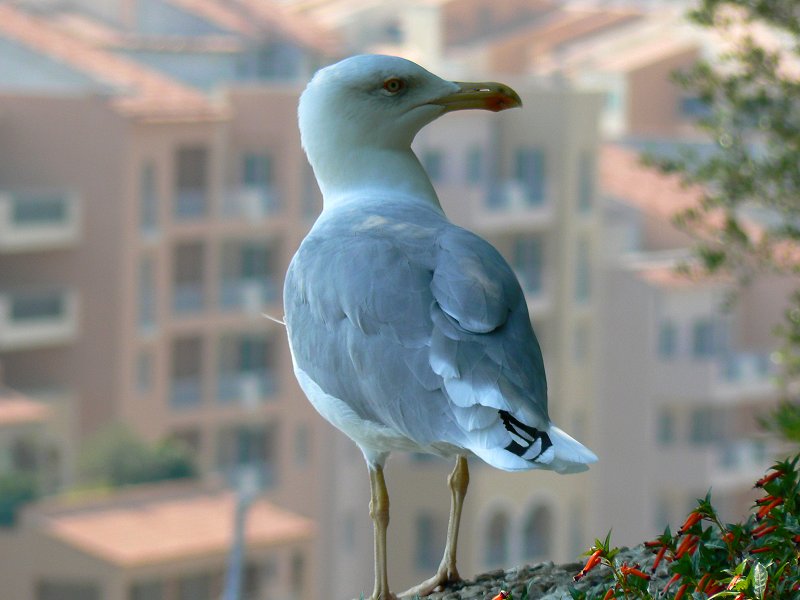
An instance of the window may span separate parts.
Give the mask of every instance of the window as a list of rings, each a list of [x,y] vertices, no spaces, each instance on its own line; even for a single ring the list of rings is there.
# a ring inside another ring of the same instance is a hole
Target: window
[[[356,520],[352,511],[347,511],[341,520],[342,532],[342,547],[346,550],[352,552],[356,549]]]
[[[178,148],[176,155],[176,195],[175,216],[180,219],[188,219],[202,217],[207,213],[208,188],[207,175],[209,171],[209,153],[206,147],[200,146]]]
[[[529,294],[541,293],[543,286],[543,267],[544,263],[543,252],[543,239],[538,236],[526,236],[515,239],[513,261],[516,273],[525,292]]]
[[[506,514],[501,511],[494,514],[490,519],[488,523],[488,529],[485,538],[485,562],[487,566],[505,566],[508,560],[509,528],[509,520]]]
[[[291,594],[295,596],[303,596],[303,592],[305,580],[306,561],[304,556],[301,552],[296,552],[291,556],[290,571],[290,580]]]
[[[590,211],[593,204],[595,184],[595,155],[590,151],[582,151],[579,156],[578,171],[579,180],[578,195],[578,210],[583,213]]]
[[[65,302],[66,298],[63,292],[55,290],[50,291],[23,293],[16,293],[11,298],[10,317],[14,321],[59,319],[63,317],[66,309]]]
[[[156,328],[157,320],[156,289],[155,266],[153,257],[145,256],[140,259],[139,266],[138,297],[138,326],[141,333],[148,333]]]
[[[254,468],[258,478],[258,483],[263,489],[272,485],[276,482],[277,450],[277,427],[273,424],[242,424],[221,428],[218,439],[218,465],[227,479],[234,483],[244,471],[250,468]]]
[[[584,302],[589,300],[591,292],[590,248],[588,240],[582,238],[578,243],[576,265],[575,298],[577,302]]]
[[[138,354],[136,366],[136,390],[138,394],[144,395],[151,391],[153,382],[153,359],[152,354],[148,351],[142,351]]]
[[[137,582],[132,585],[129,592],[129,600],[162,600],[165,598],[164,591],[164,586],[162,582],[156,581],[151,581],[149,582]]]
[[[470,148],[466,156],[466,182],[473,184],[477,184],[482,182],[484,178],[484,168],[483,149],[477,145],[476,147]]]
[[[711,110],[709,104],[700,98],[692,96],[685,96],[680,99],[679,108],[680,114],[685,117],[693,119],[698,119],[707,117],[711,114]]]
[[[424,571],[434,570],[438,567],[441,556],[441,549],[437,546],[440,541],[439,530],[437,520],[434,515],[427,513],[421,513],[416,516],[415,525],[416,534],[415,563],[417,569]]]
[[[244,185],[248,186],[268,188],[271,184],[272,180],[272,163],[269,155],[262,153],[248,153],[243,156],[242,165],[242,181]]]
[[[690,434],[689,439],[691,443],[698,445],[706,444],[714,441],[717,437],[717,425],[713,410],[709,407],[702,407],[693,410],[691,415]]]
[[[671,358],[675,356],[677,349],[677,337],[678,333],[676,324],[671,319],[663,319],[659,325],[658,340],[658,353],[661,358]]]
[[[523,527],[523,558],[526,560],[541,560],[552,555],[552,544],[553,534],[552,530],[553,516],[549,508],[542,506],[537,506],[532,509],[525,520]]]
[[[37,600],[100,600],[100,593],[99,586],[93,583],[87,582],[51,581],[42,581],[37,584],[36,597]]]
[[[203,341],[200,337],[177,338],[172,344],[171,369],[171,403],[173,407],[189,407],[199,405],[202,399]]]
[[[525,196],[526,200],[529,205],[541,205],[545,200],[546,181],[545,160],[545,154],[544,150],[537,148],[519,148],[516,153],[514,178],[523,185],[525,192]]]
[[[199,574],[181,578],[178,582],[178,600],[213,600],[211,576],[208,574]]]
[[[676,418],[674,412],[669,407],[664,407],[659,410],[657,421],[657,438],[659,443],[665,445],[671,444],[675,441],[676,433]]]
[[[200,311],[204,308],[205,300],[204,289],[205,267],[205,255],[203,242],[186,242],[176,246],[173,253],[173,311],[177,313],[192,313]]]
[[[157,175],[155,163],[149,162],[141,166],[139,186],[140,185],[139,195],[140,201],[140,228],[143,234],[154,234],[158,229],[158,214],[159,200],[157,186]]]
[[[243,574],[242,596],[241,597],[245,599],[255,599],[260,597],[261,586],[262,582],[261,575],[261,568],[256,563],[246,563]]]
[[[17,225],[26,226],[35,226],[57,224],[63,223],[67,219],[68,207],[67,194],[54,192],[41,194],[27,193],[19,193],[15,194],[12,206],[11,221]]]
[[[444,161],[442,151],[434,149],[426,149],[422,155],[422,163],[428,175],[432,181],[441,181],[444,176]]]
[[[307,465],[309,454],[309,441],[310,439],[308,426],[304,424],[301,424],[297,426],[295,433],[294,448],[294,457],[296,466],[302,467]]]
[[[585,323],[581,323],[576,326],[573,335],[573,356],[576,364],[582,365],[585,364],[589,353],[590,338],[589,333],[589,326]]]
[[[715,329],[713,321],[709,318],[702,318],[694,322],[693,329],[693,355],[699,358],[714,356],[716,350],[715,337]]]

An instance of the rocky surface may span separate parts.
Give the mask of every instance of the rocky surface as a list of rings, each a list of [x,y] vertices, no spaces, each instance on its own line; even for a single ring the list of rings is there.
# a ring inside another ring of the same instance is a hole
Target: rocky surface
[[[610,584],[611,578],[610,569],[600,565],[577,583],[573,581],[573,577],[583,566],[582,562],[557,565],[550,562],[533,565],[520,566],[505,570],[498,570],[482,574],[473,579],[455,584],[442,591],[431,594],[428,598],[434,600],[490,600],[502,590],[511,592],[514,600],[571,600],[570,588],[589,592],[589,597],[601,597]],[[653,559],[653,554],[642,546],[623,549],[617,557],[617,563],[649,565]],[[668,578],[665,570],[661,568],[651,584],[651,590],[660,589]]]

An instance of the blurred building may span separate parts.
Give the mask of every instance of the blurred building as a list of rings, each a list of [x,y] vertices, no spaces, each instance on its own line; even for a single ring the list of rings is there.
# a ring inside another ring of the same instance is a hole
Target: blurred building
[[[650,173],[646,178],[630,156],[603,153],[601,191],[596,183],[601,132],[624,139],[663,139],[695,134],[688,122],[702,107],[670,82],[671,69],[690,64],[705,49],[679,27],[677,15],[644,2],[573,8],[568,3],[431,0],[410,2],[267,0],[79,0],[0,3],[0,146],[15,150],[0,155],[0,354],[9,385],[75,415],[74,432],[58,471],[71,482],[77,442],[109,422],[124,421],[149,440],[178,437],[193,449],[203,472],[219,474],[231,484],[256,470],[267,501],[318,521],[317,538],[302,565],[312,580],[310,595],[355,596],[372,588],[372,525],[368,515],[368,477],[359,449],[318,417],[296,386],[282,328],[261,315],[281,316],[280,290],[289,259],[321,207],[319,194],[302,152],[295,123],[297,96],[313,70],[342,52],[379,51],[403,54],[450,78],[499,78],[519,88],[526,106],[523,112],[452,114],[422,131],[414,145],[452,219],[486,237],[505,255],[520,277],[547,366],[553,420],[598,453],[602,462],[586,475],[563,477],[547,473],[507,474],[474,463],[462,526],[459,563],[463,575],[539,559],[570,560],[612,525],[622,541],[639,542],[685,512],[708,480],[736,496],[765,458],[765,446],[738,440],[752,431],[752,413],[775,395],[767,383],[769,338],[755,308],[767,304],[778,315],[778,297],[762,287],[740,303],[747,316],[721,316],[715,310],[729,283],[722,281],[680,282],[668,271],[674,257],[649,253],[686,248],[688,238],[665,225],[680,198]],[[223,542],[201,569],[183,570],[164,556],[142,571],[103,553],[88,556],[76,537],[54,538],[48,523],[97,523],[108,510],[99,504],[79,515],[48,507],[32,509],[21,530],[31,551],[48,544],[84,578],[67,591],[64,572],[24,572],[41,593],[133,594],[139,600],[198,597],[218,589]],[[449,504],[446,476],[453,465],[420,456],[396,456],[386,469],[392,504],[389,557],[392,589],[402,589],[431,575],[442,556]],[[280,549],[283,592],[291,582],[293,541]],[[232,515],[230,496],[216,495],[217,510]],[[262,577],[274,570],[258,548]]]
[[[296,388],[282,328],[264,318],[262,312],[281,317],[280,294],[283,272],[319,205],[294,125],[298,83],[262,78],[271,84],[259,86],[249,80],[213,98],[152,68],[64,30],[55,16],[0,3],[0,145],[14,150],[0,155],[0,354],[9,386],[68,407],[74,422],[69,448],[76,451],[82,440],[110,422],[124,422],[147,440],[178,438],[192,449],[203,473],[218,473],[233,485],[246,473],[257,471],[266,498],[309,516],[316,516],[324,499],[318,474],[326,457],[322,440],[328,430]],[[75,451],[64,456],[64,485],[73,483]],[[317,558],[304,562],[307,571]]]
[[[0,544],[5,556],[0,567],[5,592],[10,597],[43,600],[212,600],[220,597],[224,584],[226,563],[232,538],[235,495],[228,491],[199,488],[192,484],[138,489],[111,495],[100,500],[61,500],[40,504],[26,511],[19,528],[0,537]],[[243,575],[242,600],[316,598],[310,579],[314,528],[309,519],[279,508],[262,499],[250,505],[244,538],[248,549]]]
[[[774,460],[775,445],[758,429],[757,418],[777,403],[778,391],[774,379],[776,368],[770,357],[776,344],[769,334],[779,321],[790,286],[787,281],[768,276],[758,280],[727,307],[736,282],[721,276],[685,275],[675,272],[679,262],[688,259],[688,237],[673,226],[671,216],[699,199],[699,190],[681,187],[679,181],[640,164],[636,154],[619,146],[604,146],[601,156],[601,186],[606,206],[606,238],[617,242],[608,246],[603,281],[602,339],[614,340],[602,360],[601,392],[597,408],[598,452],[606,459],[597,465],[598,511],[619,544],[632,544],[659,534],[668,523],[674,529],[709,490],[724,522],[742,520],[754,500],[752,484]]]
[[[5,494],[12,494],[13,478],[20,477],[16,481],[29,488],[32,493],[45,493],[57,490],[68,480],[73,448],[75,441],[70,429],[71,416],[64,406],[30,398],[3,386],[0,380],[0,475],[6,478]],[[9,525],[14,516],[10,512],[2,525]]]

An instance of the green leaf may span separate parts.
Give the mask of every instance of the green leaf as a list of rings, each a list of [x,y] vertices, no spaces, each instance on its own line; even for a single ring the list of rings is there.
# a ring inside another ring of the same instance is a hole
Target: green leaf
[[[759,562],[755,562],[753,569],[753,588],[755,596],[760,600],[763,600],[766,590],[768,578],[767,569]]]

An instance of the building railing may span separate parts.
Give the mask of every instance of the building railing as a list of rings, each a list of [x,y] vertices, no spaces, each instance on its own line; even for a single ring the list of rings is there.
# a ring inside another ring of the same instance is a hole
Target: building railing
[[[223,372],[218,375],[217,398],[219,403],[240,403],[246,406],[258,406],[266,401],[275,394],[277,387],[276,379],[272,373],[266,370],[257,371]]]
[[[33,190],[29,191],[0,191],[0,251],[5,249],[17,251],[68,246],[76,242],[80,236],[80,211],[81,203],[79,194],[62,190]]]
[[[280,209],[280,204],[277,192],[274,188],[251,186],[243,186],[229,189],[223,197],[222,210],[223,216],[230,218],[260,219],[277,213]]]
[[[76,339],[78,328],[78,296],[76,292],[68,289],[32,289],[0,291],[0,349],[21,349],[65,343]]]
[[[251,313],[258,313],[267,305],[276,301],[278,297],[278,285],[270,278],[262,279],[241,279],[223,280],[220,289],[220,307],[224,310],[244,310]]]
[[[187,283],[176,283],[173,287],[173,311],[178,314],[195,313],[203,310],[205,306],[204,289],[203,282],[191,282]]]
[[[208,192],[204,189],[185,188],[187,189],[177,189],[175,192],[175,200],[174,215],[177,220],[189,220],[201,218],[207,215]]]
[[[202,380],[200,376],[185,376],[183,377],[174,377],[171,382],[170,399],[171,406],[178,408],[198,407],[202,402]]]

